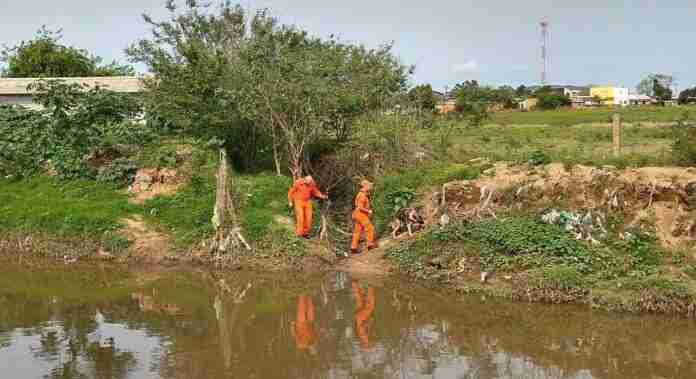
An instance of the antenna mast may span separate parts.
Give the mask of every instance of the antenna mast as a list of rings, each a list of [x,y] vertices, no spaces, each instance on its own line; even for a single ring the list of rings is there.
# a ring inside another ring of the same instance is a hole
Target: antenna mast
[[[543,86],[547,85],[549,76],[549,57],[548,53],[549,41],[549,22],[545,21],[540,22],[541,30],[541,56],[542,60],[541,73],[541,85]]]

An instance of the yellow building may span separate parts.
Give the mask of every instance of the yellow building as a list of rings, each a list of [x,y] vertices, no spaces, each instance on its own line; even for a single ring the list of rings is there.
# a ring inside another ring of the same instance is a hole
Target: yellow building
[[[624,106],[629,105],[629,96],[627,88],[622,88],[616,87],[607,86],[603,87],[592,87],[590,90],[590,97],[597,97],[601,99],[603,105],[607,105],[614,106],[612,105]]]

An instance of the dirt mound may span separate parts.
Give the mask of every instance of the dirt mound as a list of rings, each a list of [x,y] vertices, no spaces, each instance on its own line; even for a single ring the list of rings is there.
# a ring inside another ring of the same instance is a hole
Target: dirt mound
[[[130,199],[131,203],[140,204],[159,195],[171,195],[177,192],[179,188],[183,185],[184,179],[175,169],[159,168],[142,168],[137,171],[133,184],[129,185],[128,192],[134,195]]]
[[[432,224],[442,214],[463,217],[476,217],[493,216],[504,211],[523,211],[559,208],[574,212],[590,212],[598,215],[606,221],[610,217],[620,221],[624,228],[634,227],[652,230],[665,248],[678,248],[691,247],[696,240],[696,169],[690,168],[658,167],[618,170],[611,166],[600,167],[576,166],[568,170],[561,164],[552,164],[538,167],[520,166],[499,163],[485,171],[482,177],[475,180],[451,182],[426,197],[424,209],[431,209],[425,220]]]

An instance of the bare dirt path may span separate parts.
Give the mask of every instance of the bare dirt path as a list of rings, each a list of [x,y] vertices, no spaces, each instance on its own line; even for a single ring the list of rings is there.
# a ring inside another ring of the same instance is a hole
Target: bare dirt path
[[[122,230],[124,234],[132,243],[131,249],[135,257],[150,263],[158,263],[163,261],[171,252],[171,241],[169,236],[163,233],[152,230],[145,222],[140,215],[135,215],[121,220],[124,226]]]
[[[393,273],[393,268],[391,264],[385,257],[387,249],[397,243],[397,241],[390,239],[379,240],[379,247],[368,252],[364,252],[359,255],[350,257],[342,260],[336,265],[336,270],[359,276],[385,276]]]

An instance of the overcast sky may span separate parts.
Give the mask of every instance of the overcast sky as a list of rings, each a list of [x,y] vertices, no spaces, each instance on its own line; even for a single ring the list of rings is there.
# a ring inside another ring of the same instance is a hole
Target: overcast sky
[[[246,8],[268,7],[282,22],[297,24],[316,34],[325,35],[335,33],[345,40],[361,42],[371,46],[394,40],[396,52],[404,63],[417,65],[412,83],[429,83],[440,89],[471,78],[489,84],[536,84],[540,76],[540,33],[538,23],[543,19],[550,21],[550,81],[556,84],[602,84],[632,87],[648,72],[673,73],[680,89],[696,85],[696,0],[589,0],[577,1],[555,0],[446,0],[442,1],[404,0],[359,0],[345,1],[323,0],[240,0]],[[165,16],[164,0],[0,0],[0,44],[12,45],[23,39],[30,39],[43,23],[51,28],[63,28],[65,43],[86,49],[109,60],[125,60],[123,50],[132,41],[147,36],[149,32],[140,15],[144,12],[157,16]]]

